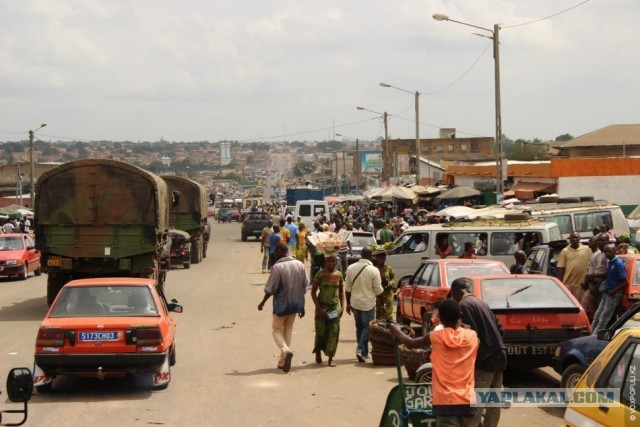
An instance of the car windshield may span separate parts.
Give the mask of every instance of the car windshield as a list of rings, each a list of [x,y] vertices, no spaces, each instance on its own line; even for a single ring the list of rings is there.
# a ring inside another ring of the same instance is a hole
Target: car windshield
[[[506,277],[504,278],[486,279],[481,281],[481,289],[482,299],[489,305],[491,309],[502,309],[506,308],[513,309],[547,308],[576,308],[575,304],[556,281],[549,278]]]
[[[376,244],[376,241],[373,235],[369,234],[367,235],[353,235],[352,247],[357,248],[361,248],[370,246]]]
[[[19,237],[4,237],[0,236],[0,251],[19,250],[24,248],[23,240]]]
[[[459,262],[450,262],[446,264],[447,285],[449,286],[455,280],[461,277],[471,277],[485,275],[510,274],[509,272],[503,264],[497,262],[495,263],[469,263],[467,264]]]
[[[115,317],[148,316],[154,317],[159,315],[159,311],[148,287],[144,286],[132,286],[121,285],[117,286],[79,286],[63,287],[58,298],[52,307],[49,317],[91,317],[100,316]]]

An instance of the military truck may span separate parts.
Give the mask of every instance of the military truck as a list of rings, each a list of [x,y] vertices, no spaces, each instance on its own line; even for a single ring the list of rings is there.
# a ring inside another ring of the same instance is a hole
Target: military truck
[[[185,231],[190,234],[191,248],[191,263],[196,264],[206,257],[206,252],[210,234],[207,218],[208,210],[208,194],[204,186],[196,182],[186,178],[171,175],[161,176],[167,184],[172,200],[169,211],[169,222],[170,226],[176,229]]]
[[[66,163],[49,170],[41,175],[37,182],[34,209],[36,246],[42,253],[42,270],[48,274],[47,291],[47,301],[50,306],[59,291],[68,281],[79,278],[124,276],[154,278],[163,285],[169,265],[170,243],[166,230],[169,220],[169,194],[166,182],[154,174],[120,161],[101,159],[84,159]]]

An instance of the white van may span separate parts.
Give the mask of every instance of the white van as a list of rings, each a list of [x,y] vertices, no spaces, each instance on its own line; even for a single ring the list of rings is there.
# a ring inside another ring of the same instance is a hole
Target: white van
[[[296,202],[295,209],[294,220],[302,219],[309,230],[313,230],[313,224],[319,214],[323,214],[329,219],[329,207],[328,202],[317,200],[303,200]]]
[[[535,245],[561,240],[562,236],[558,225],[534,219],[513,221],[507,220],[481,220],[470,222],[455,222],[412,227],[408,229],[394,241],[392,249],[387,252],[386,263],[392,267],[397,277],[413,274],[421,263],[423,259],[440,258],[435,249],[436,244],[441,245],[446,241],[451,250],[449,257],[457,257],[464,252],[464,242],[474,242],[476,247],[476,255],[478,259],[498,260],[509,266],[515,262],[513,254],[518,250],[522,250],[526,252]],[[427,245],[424,251],[415,252],[416,238],[419,234]]]

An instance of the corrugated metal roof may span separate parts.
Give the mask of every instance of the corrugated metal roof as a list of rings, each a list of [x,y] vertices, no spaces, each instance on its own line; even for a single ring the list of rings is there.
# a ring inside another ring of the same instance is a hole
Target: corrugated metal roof
[[[608,146],[640,145],[640,124],[615,124],[591,132],[569,141],[561,147],[563,149],[577,147]]]

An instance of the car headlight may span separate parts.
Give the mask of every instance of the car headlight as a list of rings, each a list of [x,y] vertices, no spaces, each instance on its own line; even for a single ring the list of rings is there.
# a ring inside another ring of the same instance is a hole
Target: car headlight
[[[6,260],[5,264],[8,265],[17,265],[18,263],[16,259],[9,259],[11,260]]]

